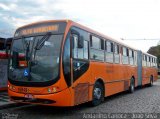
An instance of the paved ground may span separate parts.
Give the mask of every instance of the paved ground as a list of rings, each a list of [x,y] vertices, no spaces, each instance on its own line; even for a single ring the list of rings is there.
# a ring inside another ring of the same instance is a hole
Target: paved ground
[[[7,104],[7,105],[10,104],[14,103],[15,102],[11,102],[8,96],[8,95],[7,91],[1,91],[0,94],[0,107]]]
[[[36,105],[30,106],[26,106],[16,107],[0,110],[1,115],[3,116],[1,117],[9,115],[13,116],[17,116],[21,119],[72,119],[84,118],[86,117],[87,119],[87,114],[92,114],[96,113],[100,114],[119,113],[160,113],[160,80],[155,83],[153,87],[143,87],[142,89],[138,89],[132,94],[125,92],[112,96],[106,98],[104,102],[100,105],[95,107],[91,107],[87,104],[83,104],[75,107],[69,108],[48,107],[44,106],[34,106]],[[157,116],[155,115],[151,115],[155,117]]]

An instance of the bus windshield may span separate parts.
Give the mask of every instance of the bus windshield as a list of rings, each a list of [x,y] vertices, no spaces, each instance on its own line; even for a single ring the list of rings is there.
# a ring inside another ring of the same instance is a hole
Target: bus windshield
[[[11,56],[9,64],[9,79],[12,80],[22,82],[44,82],[53,80],[57,78],[59,74],[59,66],[61,42],[63,37],[63,35],[53,35],[49,34],[51,35],[36,36],[32,37],[28,37],[16,39],[13,42],[11,52]]]

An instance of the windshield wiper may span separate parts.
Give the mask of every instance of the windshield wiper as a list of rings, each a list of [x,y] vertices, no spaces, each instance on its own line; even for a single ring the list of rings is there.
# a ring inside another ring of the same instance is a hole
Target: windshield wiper
[[[50,38],[51,34],[49,31],[45,36],[44,35],[40,41],[39,39],[35,47],[35,50],[40,50],[44,45],[45,41],[46,41]]]
[[[40,40],[38,38],[38,40],[35,47],[33,48],[35,49],[32,62],[32,65],[36,65],[37,64],[35,60],[35,58],[37,50],[40,50],[44,45],[45,41],[46,41],[50,38],[51,34],[51,32],[48,32],[47,34],[43,36]]]

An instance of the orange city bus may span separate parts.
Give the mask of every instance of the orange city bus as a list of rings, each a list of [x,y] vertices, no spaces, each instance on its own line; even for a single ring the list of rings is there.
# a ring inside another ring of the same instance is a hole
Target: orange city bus
[[[4,38],[0,38],[0,91],[5,90],[7,90],[7,79],[8,81],[7,76],[7,71],[8,63],[8,59],[9,53],[8,55],[10,48],[11,44],[11,40],[13,39],[10,38],[6,39]]]
[[[87,102],[91,102],[93,106],[100,104],[104,99],[104,97],[109,96],[124,91],[134,92],[135,87],[142,86],[147,84],[151,86],[153,85],[153,81],[157,81],[157,65],[156,60],[158,59],[154,56],[140,51],[119,42],[107,36],[101,34],[97,32],[70,20],[52,20],[48,21],[38,22],[21,27],[16,30],[11,49],[11,55],[8,68],[8,92],[11,100],[22,103],[36,104],[54,106],[72,106]]]

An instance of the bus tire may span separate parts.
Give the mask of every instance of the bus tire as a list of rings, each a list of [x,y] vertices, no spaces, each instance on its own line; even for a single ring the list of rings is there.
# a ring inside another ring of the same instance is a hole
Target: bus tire
[[[153,85],[153,76],[150,76],[150,81],[149,86],[152,87]]]
[[[132,93],[135,91],[135,82],[133,76],[130,81],[130,83],[129,92]]]
[[[91,104],[92,106],[96,106],[100,104],[100,103],[104,101],[104,90],[103,86],[100,82],[96,82],[93,89],[92,96],[92,100]]]

